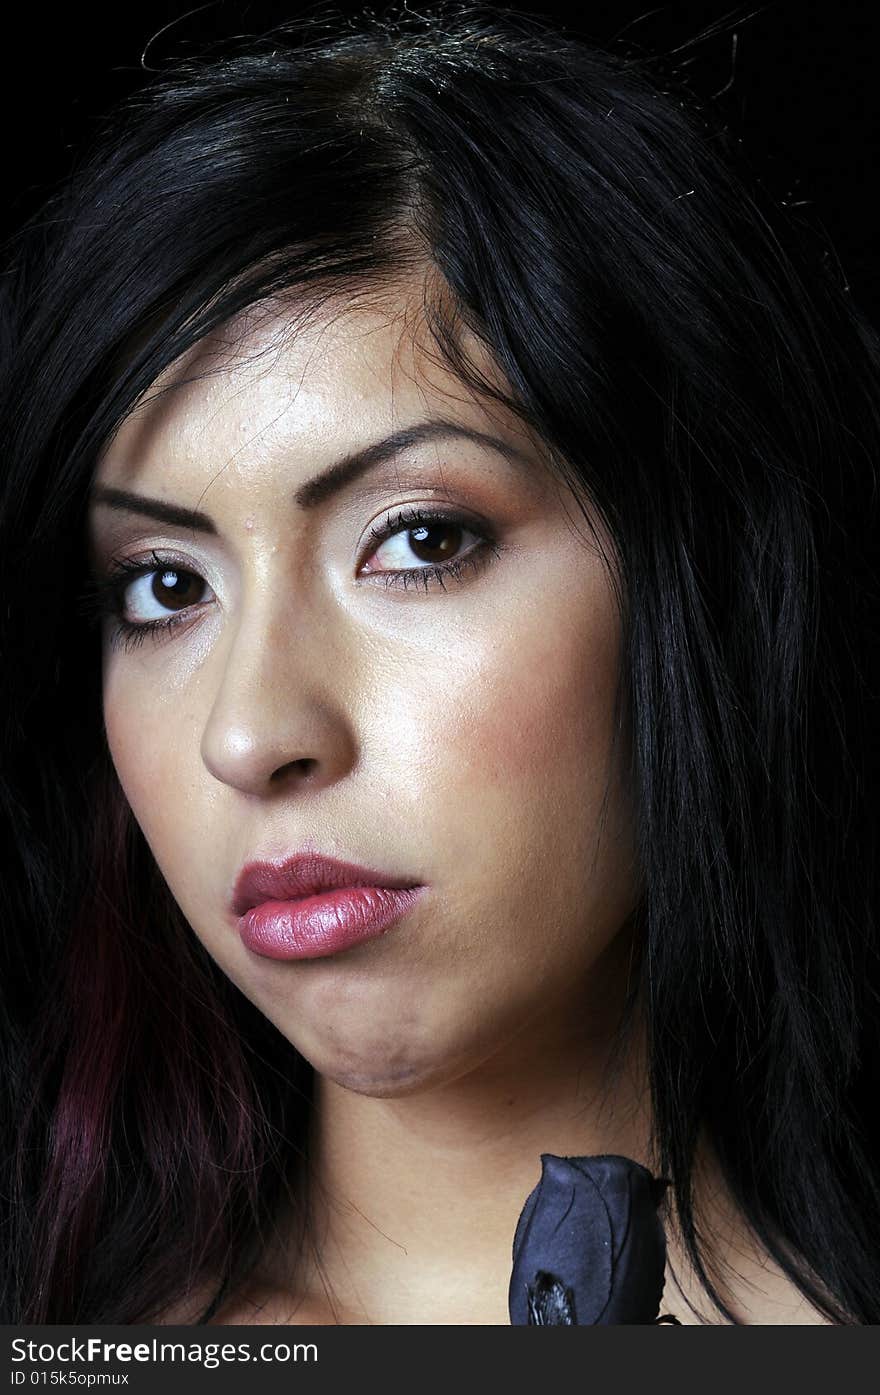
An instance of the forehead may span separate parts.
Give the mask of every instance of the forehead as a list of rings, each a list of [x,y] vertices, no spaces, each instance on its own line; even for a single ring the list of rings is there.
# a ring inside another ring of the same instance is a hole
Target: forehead
[[[225,464],[240,453],[254,463],[283,443],[309,457],[332,455],[427,416],[433,406],[466,424],[493,428],[520,448],[541,454],[540,444],[515,413],[462,381],[436,344],[426,316],[422,286],[344,297],[337,295],[318,303],[286,297],[248,308],[203,339],[167,368],[136,404],[100,455],[96,476],[124,487],[159,457],[183,467],[223,449]],[[478,376],[506,392],[510,390],[490,353],[475,335],[462,326],[456,339]]]

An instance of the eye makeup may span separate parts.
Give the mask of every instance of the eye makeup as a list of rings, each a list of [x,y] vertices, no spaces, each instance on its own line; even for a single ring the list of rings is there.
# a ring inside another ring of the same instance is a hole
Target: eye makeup
[[[478,571],[502,550],[489,525],[451,509],[406,507],[389,513],[381,525],[370,527],[369,534],[371,549],[367,555],[367,561],[388,539],[409,533],[415,536],[417,546],[428,551],[442,549],[442,543],[431,541],[430,533],[471,533],[477,540],[464,554],[419,567],[367,570],[365,578],[381,580],[384,587],[422,588],[424,594],[438,586],[445,591],[447,578],[462,581],[467,570]],[[108,616],[112,619],[111,647],[121,646],[127,652],[143,643],[147,637],[168,638],[179,625],[190,622],[198,606],[189,604],[179,613],[160,619],[133,621],[125,615],[126,596],[138,580],[149,576],[162,577],[162,583],[170,588],[183,580],[204,581],[190,568],[184,568],[178,559],[152,550],[149,560],[137,561],[121,557],[114,558],[106,575],[90,579],[78,598],[78,612],[94,627]],[[160,605],[167,602],[154,595],[153,599]]]

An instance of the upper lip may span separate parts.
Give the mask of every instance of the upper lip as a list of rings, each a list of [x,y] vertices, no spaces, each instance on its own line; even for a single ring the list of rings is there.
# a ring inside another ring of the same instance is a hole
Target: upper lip
[[[238,876],[232,894],[232,911],[238,917],[253,907],[269,900],[294,900],[342,887],[376,886],[395,889],[410,888],[419,884],[411,878],[400,878],[372,869],[315,853],[300,853],[279,861],[256,861],[245,864]]]

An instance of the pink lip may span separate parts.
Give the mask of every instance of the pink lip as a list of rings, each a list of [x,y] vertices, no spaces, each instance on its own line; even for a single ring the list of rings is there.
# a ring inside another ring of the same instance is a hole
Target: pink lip
[[[408,878],[402,878],[309,851],[278,861],[249,862],[241,871],[232,894],[230,906],[243,942],[253,953],[276,959],[317,958],[335,954],[359,942],[381,935],[406,913],[425,887]]]
[[[380,936],[405,914],[425,888],[392,889],[375,886],[361,886],[290,901],[271,900],[250,909],[239,920],[239,932],[246,948],[263,957],[285,960],[321,958],[341,952],[360,942]]]

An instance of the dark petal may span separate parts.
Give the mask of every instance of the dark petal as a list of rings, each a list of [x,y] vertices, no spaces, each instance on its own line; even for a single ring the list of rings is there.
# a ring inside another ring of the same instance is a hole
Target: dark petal
[[[559,1323],[570,1320],[562,1315],[566,1298],[577,1325],[653,1323],[658,1315],[665,1274],[665,1233],[656,1209],[668,1184],[634,1161],[618,1155],[564,1158],[542,1153],[542,1178],[526,1201],[516,1227],[509,1298],[512,1325]]]
[[[559,1281],[554,1275],[539,1271],[528,1291],[528,1325],[577,1325],[573,1296]]]

